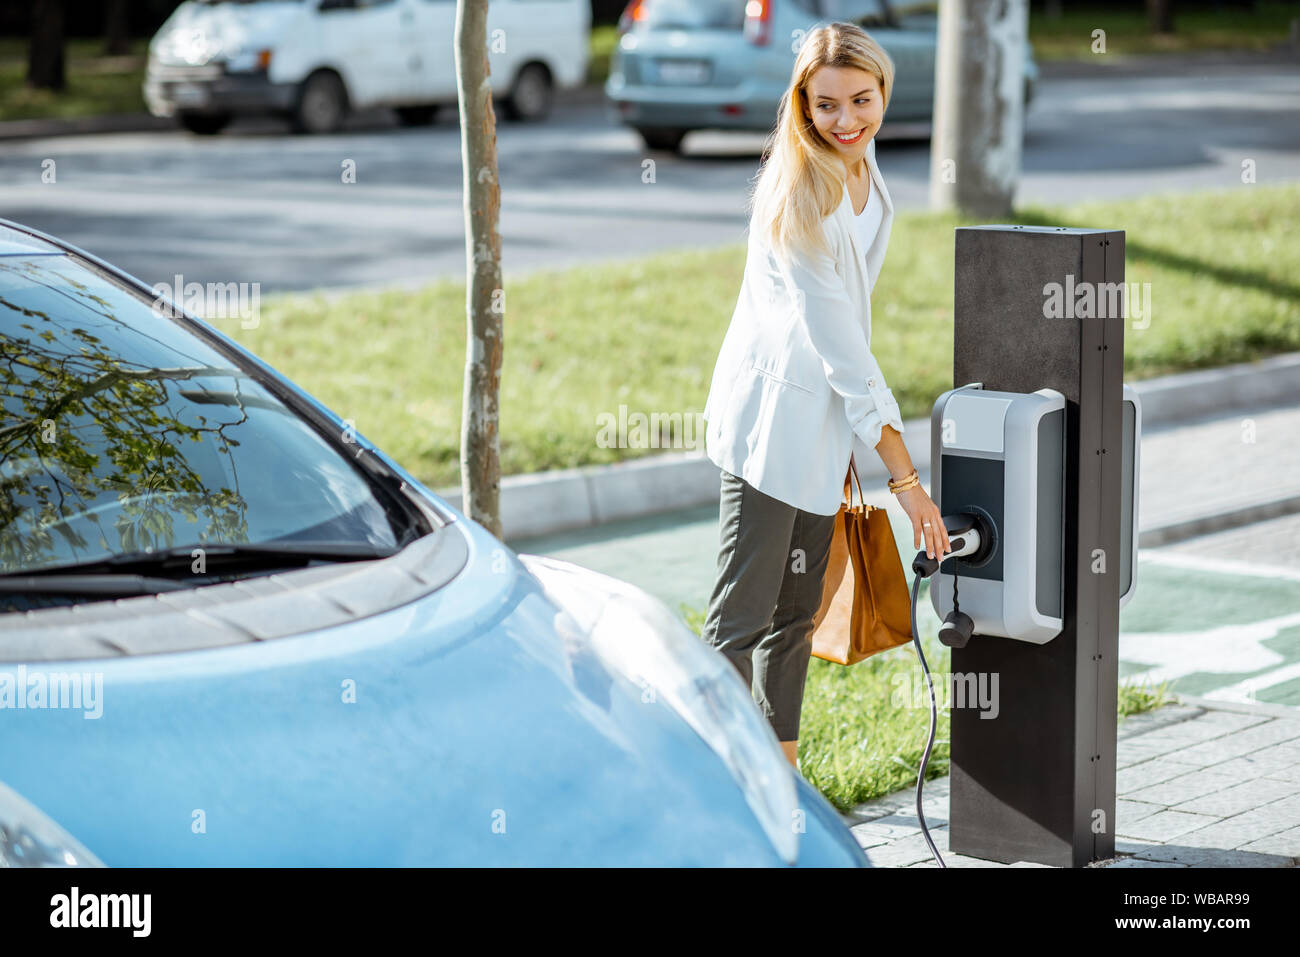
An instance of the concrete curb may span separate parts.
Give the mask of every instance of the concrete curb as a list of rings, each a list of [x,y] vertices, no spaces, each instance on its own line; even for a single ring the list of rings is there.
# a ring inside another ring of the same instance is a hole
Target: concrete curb
[[[1132,383],[1139,393],[1144,425],[1182,422],[1210,415],[1221,414],[1235,410],[1300,401],[1300,352],[1277,355],[1253,362],[1170,375]]]
[[[720,492],[718,467],[700,449],[655,455],[624,462],[510,476],[502,479],[500,504],[504,538],[508,540],[597,525],[607,522],[716,503]],[[1141,400],[1144,430],[1180,423],[1210,415],[1300,400],[1300,356],[1299,352],[1226,367],[1165,376],[1133,383]],[[1300,495],[1278,502],[1255,503],[1220,514],[1208,514],[1173,526],[1140,530],[1138,547],[1149,547],[1300,510]],[[905,441],[924,482],[930,469],[930,423],[928,417],[903,421]],[[888,476],[882,461],[860,463],[859,474],[865,486],[877,481],[883,488]],[[457,509],[462,508],[459,485],[435,490]]]
[[[17,140],[69,135],[86,135],[129,132],[152,132],[175,129],[175,121],[169,118],[155,117],[146,113],[62,118],[40,118],[0,122],[0,140]]]
[[[1108,53],[1061,60],[1037,60],[1041,79],[1070,79],[1149,75],[1153,73],[1168,73],[1172,68],[1202,71],[1214,68],[1235,68],[1243,66],[1294,65],[1300,57],[1300,47],[1292,45],[1291,40],[1283,40],[1266,50],[1213,49],[1135,54]]]
[[[1139,531],[1139,548],[1147,548],[1176,543],[1198,537],[1247,525],[1300,513],[1300,494],[1274,500],[1257,502],[1232,509],[1202,515],[1193,519]]]
[[[1206,709],[1251,714],[1257,714],[1292,720],[1300,720],[1300,707],[1264,702],[1240,702],[1174,693],[1175,703]]]

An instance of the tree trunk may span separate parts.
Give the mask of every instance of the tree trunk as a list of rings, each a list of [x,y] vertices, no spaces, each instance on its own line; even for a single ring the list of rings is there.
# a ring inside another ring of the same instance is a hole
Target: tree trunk
[[[1024,124],[1024,62],[1028,17],[1027,0],[948,0],[940,4],[931,149],[930,206],[936,210],[956,209],[979,218],[1009,216],[1020,173]]]
[[[1147,0],[1147,8],[1149,25],[1152,32],[1158,34],[1172,34],[1174,30],[1172,0]]]
[[[500,263],[501,241],[498,229],[500,202],[496,142],[496,126],[490,83],[486,23],[489,0],[457,0],[455,53],[462,151],[467,270],[467,342],[462,414],[461,447],[462,511],[499,538],[503,537],[499,511],[500,459],[498,402],[503,343],[504,297]]]
[[[63,0],[33,0],[32,11],[32,26],[28,49],[27,85],[34,88],[61,91],[66,88],[66,77],[64,53],[64,19]]]
[[[112,56],[126,55],[130,53],[130,33],[127,0],[106,0],[105,11],[105,41],[104,54]]]

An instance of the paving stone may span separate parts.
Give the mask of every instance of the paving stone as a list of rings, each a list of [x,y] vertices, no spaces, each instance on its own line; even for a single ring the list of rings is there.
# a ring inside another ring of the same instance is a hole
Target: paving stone
[[[1108,865],[1107,868],[1184,868],[1189,865],[1164,861],[1156,861],[1133,857],[1118,860]]]
[[[958,854],[949,854],[939,850],[947,867],[954,868],[1006,868],[1012,866],[1002,862],[981,859]],[[936,868],[937,864],[932,859],[921,863]]]
[[[858,821],[874,820],[894,814],[902,804],[896,801],[887,801],[879,800],[864,803],[855,807],[850,811],[848,816]]]
[[[1286,750],[1269,748],[1236,758],[1214,766],[1215,770],[1237,775],[1241,781],[1259,777],[1271,776],[1273,772],[1281,770],[1300,762],[1300,748],[1293,754]]]
[[[1157,758],[1168,758],[1172,760],[1177,760],[1176,756],[1182,748],[1178,747],[1165,747],[1138,745],[1126,746],[1122,743],[1117,747],[1116,760],[1117,768],[1127,767]]]
[[[1199,717],[1150,731],[1125,742],[1142,747],[1162,747],[1168,750],[1201,743],[1252,727],[1271,720],[1268,716],[1226,712],[1205,712]]]
[[[1117,735],[1122,739],[1126,737],[1139,735],[1155,728],[1177,724],[1207,712],[1202,708],[1190,705],[1167,704],[1154,710],[1127,716],[1121,719],[1117,728]]]
[[[947,795],[950,793],[951,781],[950,777],[945,777],[924,781],[923,796],[937,795]],[[914,785],[912,790],[914,794]]]
[[[1003,863],[999,861],[984,861],[977,857],[966,857],[961,854],[945,854],[941,849],[939,854],[943,854],[945,865],[949,867],[1010,867],[1009,863]],[[939,870],[939,865],[935,862],[935,858],[931,857],[928,861],[919,861],[908,867],[932,867],[932,869]]]
[[[1177,753],[1178,760],[1204,767],[1214,767],[1258,750],[1260,746],[1257,742],[1234,735],[1229,735],[1182,748]]]
[[[1177,843],[1188,846],[1214,847],[1224,849],[1238,849],[1257,841],[1290,829],[1295,823],[1294,816],[1269,816],[1253,811],[1217,821],[1179,835]]]
[[[1202,726],[1222,727],[1225,731],[1235,731],[1273,720],[1273,716],[1259,713],[1239,712],[1220,710],[1207,710],[1189,722]]]
[[[1126,750],[1121,746],[1116,755],[1116,765],[1117,771],[1163,756],[1160,752],[1139,750]]]
[[[1212,816],[1185,812],[1176,810],[1163,810],[1131,824],[1117,824],[1117,833],[1122,836],[1163,842],[1188,832],[1216,822],[1217,818]]]
[[[1113,846],[1117,854],[1133,854],[1145,848],[1153,846],[1158,846],[1160,842],[1131,838],[1123,838],[1117,836]]]
[[[1272,779],[1289,781],[1296,784],[1300,784],[1300,763],[1284,768],[1270,772],[1266,776]]]
[[[1252,752],[1246,757],[1263,761],[1275,761],[1290,764],[1300,763],[1300,740],[1289,740],[1258,751]]]
[[[873,843],[878,843],[882,841],[892,841],[922,833],[919,826],[913,816],[910,823],[905,819],[892,817],[853,826],[850,830],[855,836],[859,836],[859,843],[863,837],[871,838]]]
[[[1122,798],[1118,798],[1116,802],[1116,815],[1120,826],[1127,823],[1135,823],[1145,817],[1165,809],[1163,805],[1132,800]]]
[[[1300,721],[1273,718],[1268,721],[1234,733],[1186,748],[1180,754],[1180,760],[1205,764],[1219,763],[1285,742],[1300,740]]]
[[[936,803],[932,805],[930,802],[923,802],[922,809],[927,826],[934,827],[936,822],[942,825],[946,825],[950,816],[949,811],[949,807],[946,802],[941,805]]]
[[[1227,849],[1184,845],[1175,842],[1145,849],[1135,854],[1134,858],[1178,863],[1193,867],[1292,867],[1291,858],[1270,854],[1249,852],[1243,849]]]
[[[1205,795],[1223,791],[1241,783],[1242,778],[1220,772],[1218,767],[1193,771],[1141,789],[1140,794],[1142,802],[1167,806],[1178,805],[1180,809],[1196,811],[1196,808],[1182,808],[1183,803]],[[1218,815],[1224,817],[1233,811]]]
[[[1291,866],[1295,866],[1296,859],[1300,858],[1300,825],[1285,831],[1246,844],[1241,847],[1242,851],[1258,852],[1264,854],[1281,856],[1290,858],[1293,862]]]
[[[858,834],[854,834],[855,839],[861,849],[866,850],[880,847],[890,844],[889,840],[878,836]]]
[[[1295,795],[1296,789],[1291,782],[1262,778],[1235,785],[1213,793],[1193,798],[1174,805],[1174,810],[1215,816],[1225,818],[1269,804],[1279,799]]]
[[[1132,793],[1151,785],[1157,784],[1175,777],[1201,769],[1203,765],[1186,762],[1177,762],[1162,758],[1155,759],[1117,771],[1116,782],[1117,795],[1124,795],[1132,799],[1141,799],[1139,795]]]
[[[863,849],[871,863],[877,866],[887,866],[904,867],[928,859],[933,860],[932,853],[920,833],[882,845]],[[944,855],[947,851],[947,836],[946,829],[937,830],[931,829],[931,836],[940,854]]]

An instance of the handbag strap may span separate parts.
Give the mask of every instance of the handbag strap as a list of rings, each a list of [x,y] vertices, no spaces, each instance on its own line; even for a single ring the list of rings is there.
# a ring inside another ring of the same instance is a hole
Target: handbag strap
[[[859,477],[856,471],[855,463],[851,457],[849,465],[850,469],[845,478],[845,498],[849,507],[853,508],[851,484],[850,483],[850,475],[853,482],[857,484],[858,492],[858,497],[860,505],[865,511],[875,507],[865,503],[865,499]]]

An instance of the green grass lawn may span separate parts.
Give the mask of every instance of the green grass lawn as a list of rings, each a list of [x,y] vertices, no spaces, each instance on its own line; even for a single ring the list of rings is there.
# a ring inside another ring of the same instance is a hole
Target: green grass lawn
[[[657,448],[604,448],[598,440],[598,415],[628,412],[682,413],[684,427],[704,404],[718,351],[737,298],[744,267],[743,243],[717,248],[680,250],[626,263],[592,265],[511,279],[506,261],[505,331],[500,424],[503,473],[510,474],[613,461],[666,451],[687,438],[675,428],[660,437]],[[1152,315],[1146,328],[1125,327],[1125,378],[1129,382],[1166,373],[1245,361],[1300,348],[1300,243],[1293,224],[1300,219],[1300,185],[1238,185],[1212,193],[1023,209],[1014,223],[1126,229],[1127,283],[1149,283]],[[259,327],[244,331],[235,320],[215,323],[308,389],[433,487],[459,483],[459,437],[465,340],[464,283],[444,280],[417,291],[348,294],[330,300],[311,294],[263,297]],[[906,417],[928,415],[934,396],[952,387],[952,255],[954,226],[975,224],[946,214],[903,213],[893,226],[889,253],[873,297],[873,350]]]
[[[872,799],[915,785],[928,737],[930,717],[930,697],[913,644],[908,644],[846,667],[814,657],[810,660],[800,725],[799,770],[841,813]],[[949,720],[942,688],[935,680],[937,727],[926,771],[927,780],[948,774],[950,757]],[[1166,682],[1154,688],[1145,683],[1126,682],[1119,687],[1118,717],[1151,710],[1171,699]],[[918,621],[926,662],[933,675],[951,672],[950,649],[938,641],[936,632]],[[703,625],[704,611],[682,607],[683,616],[698,635]],[[918,604],[928,604],[927,581],[918,596]]]
[[[1133,2],[1128,10],[1102,10],[1072,9],[1076,4],[1065,4],[1065,11],[1059,19],[1049,19],[1040,11],[1031,12],[1028,30],[1037,60],[1104,60],[1103,56],[1092,52],[1093,30],[1105,30],[1106,52],[1124,55],[1137,55],[1214,49],[1267,50],[1288,40],[1290,19],[1300,16],[1300,8],[1296,3],[1279,0],[1259,0],[1253,15],[1228,7],[1223,10],[1186,10],[1174,2],[1174,34],[1167,36],[1153,35],[1149,30],[1144,3]]]
[[[97,115],[137,113],[146,111],[142,91],[148,42],[147,38],[134,40],[130,56],[106,57],[101,55],[103,44],[102,40],[74,39],[68,41],[66,52],[67,89],[61,93],[28,89],[25,84],[27,44],[25,38],[0,38],[0,121],[37,118],[65,118]]]

